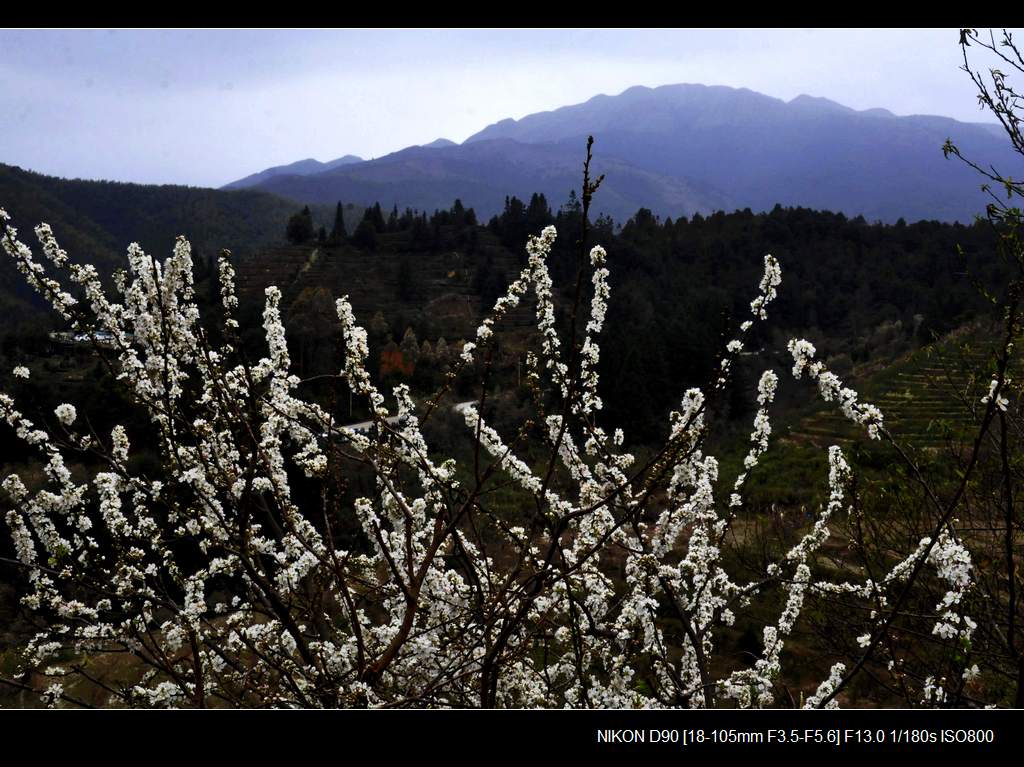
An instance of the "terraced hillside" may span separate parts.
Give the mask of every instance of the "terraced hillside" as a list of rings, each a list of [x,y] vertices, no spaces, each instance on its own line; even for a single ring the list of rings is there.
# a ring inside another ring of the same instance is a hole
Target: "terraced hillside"
[[[401,233],[380,235],[376,251],[363,250],[347,245],[319,244],[268,248],[241,262],[237,270],[237,286],[242,301],[261,301],[266,287],[274,284],[282,289],[282,303],[286,315],[303,310],[317,293],[332,300],[345,294],[349,296],[358,320],[365,325],[378,310],[387,318],[399,316],[409,323],[430,329],[421,339],[443,337],[452,340],[467,338],[474,332],[481,316],[482,303],[479,289],[478,270],[485,269],[509,281],[515,278],[522,267],[518,257],[500,245],[497,239],[484,230],[478,230],[479,241],[471,252],[465,248],[446,249],[438,252],[409,250],[408,237]],[[520,308],[506,317],[502,325],[507,337],[531,327],[533,304],[527,300]],[[403,328],[395,328],[399,340]]]
[[[979,399],[985,394],[994,364],[993,350],[999,339],[999,330],[977,323],[965,327],[936,342],[903,356],[880,370],[876,363],[854,370],[849,383],[860,393],[860,400],[876,404],[884,413],[886,426],[898,440],[920,448],[936,449],[972,437],[976,416],[983,406]],[[813,410],[802,413],[784,433],[784,438],[792,442],[822,447],[828,444],[847,443],[858,437],[858,431],[836,408],[818,400]],[[1013,367],[1019,370],[1024,366],[1019,362]]]

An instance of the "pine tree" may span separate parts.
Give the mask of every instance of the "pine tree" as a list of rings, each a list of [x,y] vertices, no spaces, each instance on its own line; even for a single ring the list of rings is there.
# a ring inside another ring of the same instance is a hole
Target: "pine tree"
[[[554,221],[551,210],[547,202],[545,195],[538,193],[534,193],[526,210],[525,217],[525,225],[527,231],[539,231]]]
[[[387,231],[387,226],[382,211],[381,207],[379,202],[375,202],[373,206],[366,209],[364,216],[363,221],[369,223],[377,234],[383,233]]]
[[[288,241],[294,244],[299,245],[307,243],[314,238],[315,231],[309,206],[305,206],[301,212],[294,215],[290,218],[287,225],[286,234]]]
[[[353,235],[352,242],[358,247],[371,251],[376,250],[377,242],[376,231],[371,221],[364,217],[357,227]]]
[[[369,324],[369,329],[374,341],[385,342],[391,337],[391,332],[390,327],[385,318],[382,312],[378,310],[373,316]]]
[[[451,356],[448,345],[444,337],[443,336],[438,339],[434,349],[434,356],[437,363],[445,369],[448,364],[451,360]]]
[[[454,202],[450,212],[452,224],[457,228],[462,228],[465,224],[465,209],[461,199],[456,199]]]
[[[418,360],[420,355],[420,346],[415,333],[412,327],[408,327],[403,337],[400,347],[403,359],[407,363],[415,364]]]
[[[339,200],[336,207],[335,218],[330,237],[331,242],[338,243],[343,242],[347,237],[347,233],[344,221],[343,206]]]

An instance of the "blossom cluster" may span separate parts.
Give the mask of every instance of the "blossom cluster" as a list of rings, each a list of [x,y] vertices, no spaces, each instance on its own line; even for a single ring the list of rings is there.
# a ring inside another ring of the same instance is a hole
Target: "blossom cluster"
[[[870,438],[879,440],[884,419],[881,412],[875,405],[857,402],[858,394],[854,390],[843,386],[842,382],[835,374],[830,372],[822,362],[813,360],[816,353],[815,346],[805,339],[794,339],[789,342],[788,347],[794,362],[792,373],[795,378],[800,378],[805,371],[811,379],[817,381],[822,399],[827,402],[837,401],[841,411],[846,417],[855,423],[865,427]]]
[[[998,409],[1005,412],[1009,403],[1009,399],[1003,394],[1011,380],[1007,377],[1000,382],[999,378],[995,378],[990,382],[990,386],[987,394],[981,398],[981,402],[987,404],[993,401]]]
[[[785,644],[796,628],[808,594],[841,592],[874,597],[878,584],[832,584],[816,577],[814,557],[830,536],[829,523],[843,511],[851,470],[840,447],[829,447],[828,499],[799,540],[751,582],[729,573],[723,546],[743,506],[743,488],[772,441],[769,413],[780,382],[775,370],[763,371],[743,472],[721,494],[719,460],[705,452],[709,395],[695,387],[684,392],[669,419],[665,447],[650,461],[628,451],[623,429],[607,432],[598,424],[600,341],[611,293],[607,252],[598,245],[589,252],[592,296],[582,338],[561,338],[555,324],[557,299],[546,263],[557,235],[553,226],[528,241],[528,263],[461,351],[463,364],[492,342],[499,322],[533,290],[539,349],[527,359],[543,418],[505,437],[485,417],[484,402],[460,408],[474,456],[467,466],[437,455],[424,434],[420,411],[404,384],[384,394],[369,373],[369,342],[346,296],[335,301],[345,354],[337,377],[368,407],[373,426],[369,434],[339,424],[338,414],[302,395],[303,383],[292,371],[278,287],[267,287],[262,319],[267,355],[251,364],[233,346],[237,326],[233,268],[226,253],[219,263],[225,341],[214,346],[204,329],[195,300],[190,245],[182,238],[162,263],[132,245],[113,299],[106,295],[95,269],[72,264],[47,226],[36,230],[50,268],[67,272],[81,300],[72,296],[5,224],[2,244],[32,286],[73,325],[114,338],[113,368],[132,403],[146,413],[164,472],[154,476],[136,470],[129,431],[117,425],[95,450],[105,465],[84,483],[75,482],[63,455],[94,438],[75,432],[79,413],[67,402],[54,410],[60,430],[40,429],[0,393],[0,416],[45,466],[46,486],[31,488],[15,473],[3,480],[6,521],[30,586],[25,605],[56,617],[26,648],[30,662],[42,664],[63,653],[128,652],[145,671],[109,693],[123,705],[421,706],[766,706],[775,703]],[[726,626],[769,588],[783,595],[777,620],[762,629],[763,650],[749,668],[728,672],[712,662]],[[897,583],[925,553],[949,588],[940,619],[962,635],[972,624],[957,610],[970,581],[970,557],[947,536],[893,568],[885,583]],[[794,377],[809,373],[822,394],[878,438],[883,416],[814,360],[813,345],[793,340]],[[778,261],[766,255],[758,293],[713,378],[712,390],[721,390],[754,322],[764,320],[782,279]],[[837,663],[806,703],[832,706],[845,668]],[[323,508],[299,508],[296,480],[322,485]],[[511,487],[518,501],[514,517],[491,503]],[[358,526],[358,541],[333,533],[342,516]],[[57,682],[42,693],[47,704],[59,701],[64,689]],[[522,451],[532,437],[544,450]]]

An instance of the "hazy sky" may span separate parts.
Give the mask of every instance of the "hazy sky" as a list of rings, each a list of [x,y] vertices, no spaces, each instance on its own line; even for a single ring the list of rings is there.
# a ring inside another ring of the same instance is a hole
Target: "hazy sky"
[[[683,82],[744,87],[787,100],[802,93],[826,97],[857,109],[884,107],[898,114],[939,114],[973,122],[988,118],[978,110],[974,88],[960,66],[957,30],[438,30],[0,30],[0,161],[59,176],[218,186],[263,168],[308,157],[326,160],[350,153],[369,158],[442,137],[460,142],[492,122],[583,101],[599,93],[616,94],[633,85],[653,86]]]

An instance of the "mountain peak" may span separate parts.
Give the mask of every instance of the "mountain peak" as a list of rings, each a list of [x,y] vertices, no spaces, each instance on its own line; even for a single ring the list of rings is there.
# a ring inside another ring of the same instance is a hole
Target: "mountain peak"
[[[322,164],[323,165],[322,170],[326,170],[345,165],[364,162],[365,160],[357,155],[348,154],[341,157]]]
[[[424,148],[442,148],[454,146],[458,145],[454,142],[445,138],[439,138],[429,143],[421,146]]]
[[[307,176],[325,172],[342,166],[364,162],[362,158],[350,154],[324,163],[312,158],[308,158],[285,165],[271,167],[259,172],[225,185],[222,189],[238,189],[254,187],[275,177],[288,175]]]
[[[870,117],[889,118],[896,118],[895,114],[886,109],[877,107],[861,110],[856,110],[834,101],[823,97],[816,97],[805,94],[801,94],[788,102],[789,106],[822,113],[829,112],[847,114],[857,114]]]
[[[828,111],[848,113],[853,112],[850,108],[829,99],[822,97],[816,97],[805,94],[801,94],[787,102],[790,106],[813,109],[817,111]]]

